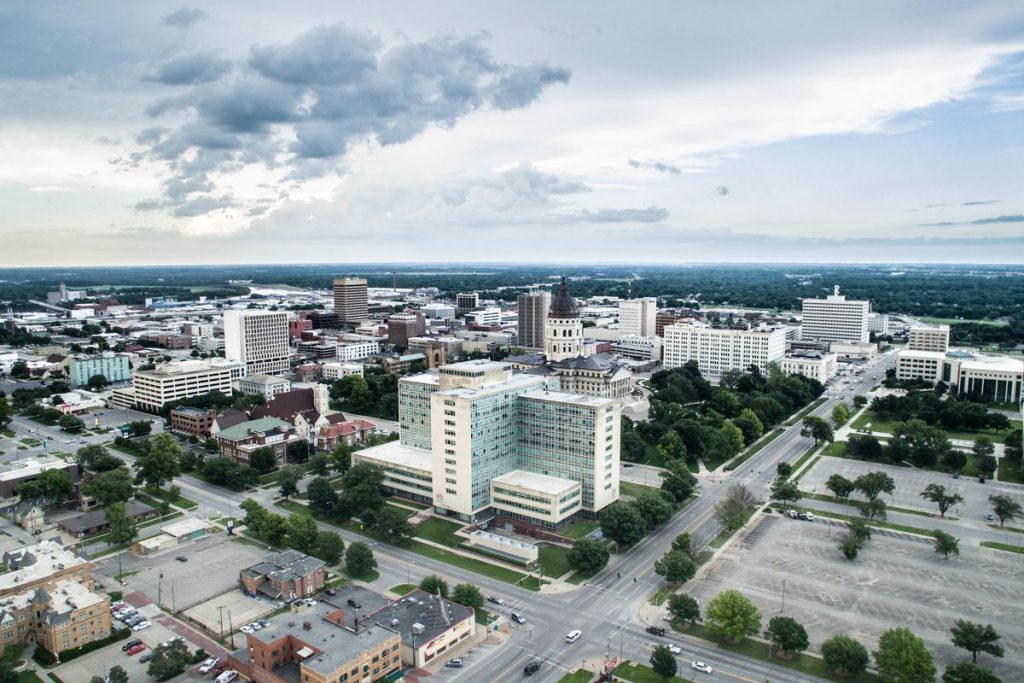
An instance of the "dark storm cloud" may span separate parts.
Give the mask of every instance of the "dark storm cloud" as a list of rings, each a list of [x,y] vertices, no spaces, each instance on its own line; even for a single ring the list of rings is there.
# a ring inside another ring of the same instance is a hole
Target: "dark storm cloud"
[[[663,173],[677,175],[681,174],[681,167],[661,162],[642,161],[633,159],[629,159],[627,163],[632,167],[639,170],[648,169],[657,171]]]
[[[342,24],[318,27],[284,45],[253,46],[245,64],[236,64],[232,75],[212,83],[232,66],[205,53],[175,60],[164,82],[191,85],[184,92],[155,101],[146,112],[155,119],[169,114],[184,115],[185,119],[174,127],[146,131],[137,139],[148,147],[148,157],[168,163],[174,174],[189,177],[213,171],[229,172],[244,164],[262,162],[273,168],[287,164],[291,180],[313,178],[338,170],[350,144],[369,139],[385,145],[407,142],[433,124],[449,128],[467,113],[490,106],[501,110],[524,107],[537,99],[546,86],[569,81],[570,71],[545,64],[525,66],[497,62],[478,36],[455,39],[447,37],[383,49],[377,36]],[[283,125],[289,127],[294,136],[276,134]]]
[[[189,28],[200,21],[206,19],[208,15],[203,11],[199,9],[189,8],[182,8],[164,17],[162,22],[166,25],[174,26],[180,28]]]
[[[655,206],[651,206],[644,209],[602,209],[592,212],[584,209],[578,216],[583,221],[595,223],[612,223],[631,222],[652,223],[664,220],[669,216],[669,212],[663,208]]]
[[[218,58],[214,52],[198,52],[173,58],[158,66],[156,73],[151,79],[169,85],[186,85],[206,83],[215,81],[231,71],[232,65],[229,60]]]

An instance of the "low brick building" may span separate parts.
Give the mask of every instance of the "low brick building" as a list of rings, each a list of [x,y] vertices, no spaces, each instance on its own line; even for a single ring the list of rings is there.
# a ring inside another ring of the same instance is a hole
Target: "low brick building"
[[[216,433],[220,455],[244,464],[250,464],[252,452],[262,448],[268,448],[273,452],[276,466],[280,467],[287,464],[287,448],[289,443],[303,440],[295,434],[294,426],[286,421],[271,417],[265,417],[239,424]]]
[[[339,444],[343,443],[350,446],[364,443],[366,439],[376,433],[375,425],[365,420],[358,418],[335,423],[320,430],[316,437],[316,446],[317,450],[331,451]]]
[[[82,646],[110,635],[111,623],[108,597],[94,592],[88,587],[75,581],[64,579],[26,590],[0,601],[0,653],[14,643],[25,644],[34,642],[55,654]]]
[[[326,582],[325,562],[294,550],[288,550],[269,557],[262,562],[242,570],[239,579],[242,591],[252,596],[259,594],[275,599],[289,601],[310,595],[324,587]]]
[[[107,531],[110,527],[104,509],[96,509],[91,511],[60,520],[57,524],[61,530],[76,538],[83,534],[87,536]],[[152,506],[133,500],[126,502],[126,514],[131,517],[137,522],[154,517],[159,513]]]
[[[170,415],[171,431],[181,434],[193,435],[199,438],[208,438],[211,434],[211,429],[216,415],[215,411],[188,407],[182,407],[171,410]]]

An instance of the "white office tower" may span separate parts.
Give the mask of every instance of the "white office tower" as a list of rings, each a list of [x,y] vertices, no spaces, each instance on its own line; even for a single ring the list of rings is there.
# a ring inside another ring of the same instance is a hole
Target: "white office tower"
[[[663,362],[665,368],[681,367],[691,360],[696,361],[703,377],[712,382],[718,382],[724,373],[730,370],[745,370],[754,364],[764,373],[769,363],[780,363],[785,355],[786,331],[783,327],[748,330],[744,329],[712,328],[705,323],[695,322],[681,322],[665,327],[664,332]]]
[[[650,337],[655,335],[656,331],[657,297],[647,297],[620,301],[619,306],[619,330],[622,336]]]
[[[368,301],[367,280],[363,278],[342,278],[333,280],[334,311],[337,315],[340,322],[345,323],[357,323],[365,321],[368,316]]]
[[[908,350],[917,351],[924,351],[945,353],[948,349],[949,345],[950,328],[949,325],[942,325],[938,327],[911,327],[909,331],[908,340]]]
[[[237,361],[245,365],[247,375],[258,374],[280,374],[288,372],[290,354],[287,312],[252,310],[229,310],[224,312],[225,358],[229,361]]]
[[[841,342],[868,343],[869,337],[868,316],[870,312],[870,301],[848,301],[845,296],[839,294],[838,284],[833,294],[824,299],[802,299],[802,339],[829,342]]]
[[[555,362],[582,356],[584,351],[582,321],[574,298],[569,294],[566,280],[563,275],[557,296],[553,300],[547,317],[544,348],[547,360]]]
[[[518,307],[518,345],[526,348],[537,349],[544,348],[544,333],[548,314],[551,304],[551,293],[546,291],[532,291],[527,293],[520,294],[517,299]]]

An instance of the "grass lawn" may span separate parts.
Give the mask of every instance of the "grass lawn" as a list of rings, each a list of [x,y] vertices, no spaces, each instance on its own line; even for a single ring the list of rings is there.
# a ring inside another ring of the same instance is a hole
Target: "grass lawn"
[[[413,542],[407,549],[418,554],[499,580],[535,591],[539,590],[539,581],[534,577],[524,578],[527,572],[518,572],[507,568],[471,558],[418,542]]]
[[[424,510],[428,509],[432,506],[400,497],[391,497],[386,500],[398,506],[402,506],[419,510]]]
[[[881,680],[876,675],[866,672],[854,677],[840,677],[833,673],[822,659],[806,654],[797,654],[793,658],[786,660],[775,657],[770,660],[774,664],[832,681],[842,681],[848,683],[877,683]],[[728,643],[709,628],[701,624],[692,624],[686,630],[679,629],[673,624],[673,628],[683,633],[715,643],[718,647],[731,652],[762,660],[768,662],[768,643],[756,641],[749,639],[737,644]]]
[[[665,603],[665,602],[672,593],[674,589],[672,589],[666,586],[662,586],[649,600],[649,604],[656,606],[659,606]]]
[[[733,535],[748,522],[755,512],[756,512],[757,508],[749,508],[746,513],[742,523],[734,530],[725,529],[714,539],[709,543],[710,547],[716,548],[721,548],[729,539]]]
[[[191,509],[197,507],[197,503],[180,495],[176,497],[172,497],[169,490],[165,489],[156,489],[146,486],[142,490],[145,494],[153,498],[175,505],[184,509]]]
[[[821,405],[827,401],[827,397],[823,396],[813,401],[807,406],[792,417],[784,424],[787,426],[795,425]]]
[[[30,448],[39,446],[42,442],[40,440],[30,437],[26,437],[21,439],[20,443],[25,446]]]
[[[990,548],[998,550],[1011,552],[1015,553],[1024,554],[1024,547],[1020,546],[1021,545],[1015,546],[999,542],[983,541],[979,544],[983,547]]]
[[[631,482],[624,482],[620,481],[620,494],[634,498],[638,498],[641,494],[653,492],[656,493],[661,489]]]
[[[599,521],[595,520],[584,519],[573,523],[557,532],[562,536],[576,540],[582,539],[600,527]],[[620,491],[621,489],[621,481],[620,483]]]
[[[389,591],[397,595],[403,596],[414,590],[418,589],[418,585],[414,584],[398,584],[398,585],[390,587]]]
[[[44,683],[42,678],[41,678],[35,673],[31,671],[26,671],[24,670],[17,673],[17,677],[18,683]]]
[[[823,456],[824,455],[835,457],[845,457],[848,445],[846,441],[837,441],[827,445],[822,451]]]
[[[762,449],[784,433],[782,429],[776,429],[756,442],[741,454],[729,462],[724,469],[727,471],[732,471],[741,465]],[[708,469],[714,469],[709,464]]]
[[[594,677],[593,673],[582,670],[579,670],[565,675],[560,679],[558,683],[589,683]]]
[[[1006,482],[1020,484],[1024,484],[1024,470],[1021,466],[1021,461],[1017,460],[1009,460],[1005,458],[999,458],[998,479],[1001,482]]]
[[[1009,432],[1018,433],[1021,429],[1021,421],[1011,421],[1011,430],[1001,431],[989,429],[974,431],[957,431],[943,430],[949,439],[956,440],[974,441],[981,436],[988,436],[995,443],[1005,443]],[[851,427],[856,430],[867,428],[874,432],[891,434],[896,423],[892,421],[877,421],[871,410],[865,412],[852,423]]]
[[[803,497],[807,499],[819,500],[819,501],[850,506],[855,509],[858,503],[841,499],[837,500],[831,495],[822,494],[804,493]],[[936,515],[924,510],[890,506],[887,505],[887,511],[892,512],[897,512],[921,516],[931,518]],[[950,521],[954,521],[958,519],[957,517],[949,516],[944,518]]]
[[[565,574],[571,570],[567,557],[567,551],[560,547],[548,545],[543,545],[539,547],[539,558],[540,568],[544,576],[556,578]]]
[[[372,582],[376,580],[380,577],[379,571],[375,569],[371,569],[370,571],[362,575],[357,576],[350,573],[346,570],[345,572],[350,578],[355,579],[361,580],[367,582]]]
[[[791,509],[799,511],[811,512],[816,516],[848,521],[856,519],[864,519],[868,525],[883,528],[931,537],[935,536],[933,530],[881,521],[875,520],[867,520],[863,517],[859,515],[855,516],[836,513],[829,511],[815,509],[798,506],[791,506]]]
[[[686,679],[674,676],[670,679],[664,679],[648,666],[627,661],[619,665],[614,672],[615,676],[634,683],[692,683],[691,679]]]
[[[428,520],[416,528],[414,532],[416,537],[435,542],[450,547],[456,547],[464,540],[455,534],[463,525],[453,522],[433,517]]]

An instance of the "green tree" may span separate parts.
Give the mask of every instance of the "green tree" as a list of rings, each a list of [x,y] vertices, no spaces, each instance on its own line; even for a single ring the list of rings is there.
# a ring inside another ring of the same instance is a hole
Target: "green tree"
[[[313,554],[316,548],[319,531],[315,520],[307,514],[293,513],[287,519],[287,538],[289,546],[305,554]]]
[[[323,561],[330,566],[338,563],[342,558],[345,548],[343,540],[336,532],[322,531],[318,531],[315,549],[312,554]]]
[[[745,447],[744,435],[743,431],[729,419],[724,420],[720,429],[727,445],[727,451],[731,454],[739,453]]]
[[[779,477],[784,479],[789,477],[792,473],[792,465],[787,462],[781,461],[777,463],[776,472]]]
[[[989,457],[994,455],[995,448],[991,439],[984,435],[980,435],[975,441],[971,450],[977,458]]]
[[[379,509],[384,503],[382,492],[383,472],[378,466],[366,463],[360,463],[351,467],[342,477],[343,490],[342,497],[345,509],[352,511],[359,511],[368,509],[375,510]]]
[[[750,510],[756,501],[752,493],[742,484],[733,484],[727,491],[725,496],[715,506],[715,513],[718,519],[725,525],[728,530],[734,530],[740,528],[748,518]]]
[[[120,665],[115,665],[109,669],[107,673],[107,679],[105,683],[128,683],[129,678],[127,673]]]
[[[12,419],[13,413],[12,409],[6,397],[7,396],[0,396],[0,429],[5,429]]]
[[[631,503],[643,517],[646,526],[650,528],[662,525],[668,522],[674,513],[674,507],[660,493],[652,492],[643,492]]]
[[[801,436],[813,438],[816,446],[822,442],[832,442],[834,439],[834,434],[831,426],[822,418],[813,416],[809,416],[804,418],[800,432]]]
[[[853,535],[848,535],[840,540],[839,547],[845,558],[851,561],[856,559],[862,546],[860,541]]]
[[[132,435],[139,437],[149,435],[152,431],[152,426],[151,421],[147,420],[131,421],[127,424]]]
[[[332,516],[338,503],[338,495],[332,486],[329,480],[323,477],[317,477],[310,481],[306,491],[309,508],[316,514],[322,516]]]
[[[462,583],[454,586],[452,590],[452,600],[457,603],[472,608],[478,612],[483,606],[483,597],[481,591],[476,585],[469,583]]]
[[[861,492],[869,501],[873,501],[883,492],[891,495],[895,488],[895,484],[892,478],[887,474],[883,472],[870,472],[862,475],[857,478],[854,483],[855,489]]]
[[[831,415],[833,423],[836,428],[842,427],[850,419],[850,413],[846,403],[840,402],[833,407]]]
[[[695,574],[696,568],[691,558],[684,552],[673,550],[668,552],[660,559],[656,561],[654,566],[656,574],[665,578],[667,583],[676,585],[684,583],[692,578]]]
[[[654,672],[664,680],[668,681],[674,678],[677,671],[677,663],[675,657],[666,645],[659,645],[654,648],[650,657],[650,665]]]
[[[639,511],[633,506],[620,500],[606,507],[599,515],[600,526],[603,534],[620,545],[626,546],[633,545],[645,536],[645,522]]]
[[[344,474],[351,466],[352,448],[344,442],[339,442],[332,451],[330,457],[331,466],[337,473]]]
[[[282,468],[278,481],[280,495],[286,499],[298,495],[298,484],[303,475],[301,467],[294,465],[288,465]]]
[[[13,660],[0,660],[0,683],[19,683],[20,680],[19,673],[14,671],[12,664]],[[103,683],[102,679],[99,683]]]
[[[1002,680],[990,670],[979,666],[974,663],[966,661],[964,661],[949,665],[942,676],[942,683],[1002,683]]]
[[[407,520],[406,514],[393,506],[384,505],[376,513],[371,529],[376,533],[392,542],[407,540],[413,536],[413,530]]]
[[[352,576],[365,578],[371,573],[376,565],[372,551],[366,543],[359,541],[350,543],[345,553],[346,571]]]
[[[1022,511],[1022,506],[1007,495],[990,495],[988,499],[992,504],[993,512],[1000,522],[1000,527],[1003,527],[1006,521],[1011,521],[1021,515]]]
[[[158,681],[162,681],[180,675],[191,662],[190,654],[187,647],[183,641],[175,640],[165,644],[160,644],[152,651],[153,657],[150,661],[147,670],[147,674]]]
[[[681,622],[695,623],[700,620],[700,610],[699,605],[695,598],[685,593],[673,593],[669,595],[667,609],[673,620]]]
[[[855,489],[854,483],[840,474],[831,474],[825,483],[825,487],[833,493],[837,500],[841,498],[848,498]]]
[[[690,534],[685,532],[676,536],[671,545],[672,550],[680,551],[692,558],[694,554],[693,551],[692,540]]]
[[[950,554],[959,555],[959,540],[950,534],[940,530],[934,530],[935,542],[935,552],[942,555],[947,561]]]
[[[434,573],[423,578],[419,585],[420,589],[432,595],[436,595],[440,592],[441,597],[448,598],[449,588],[447,582],[439,576]]]
[[[317,476],[327,476],[331,468],[331,462],[327,455],[320,453],[316,453],[309,459],[307,467],[310,472]]]
[[[738,590],[726,590],[715,595],[708,604],[705,613],[705,620],[708,625],[715,633],[731,642],[739,642],[748,637],[756,634],[760,631],[761,623],[761,616],[755,605]]]
[[[82,488],[85,494],[96,499],[100,505],[105,507],[113,503],[125,503],[134,495],[134,480],[127,467],[119,467],[97,476]]]
[[[837,634],[823,643],[821,647],[822,657],[829,666],[846,676],[855,676],[865,671],[869,663],[869,655],[867,650],[858,640],[843,634]]]
[[[1004,657],[1004,650],[999,644],[1000,636],[991,625],[983,625],[962,620],[958,620],[951,629],[953,645],[972,653],[972,663],[977,663],[977,656],[980,651],[998,658]]]
[[[866,501],[859,506],[859,510],[862,516],[870,520],[885,520],[887,516],[887,507],[884,501],[876,498]]]
[[[72,432],[80,431],[84,426],[83,420],[73,415],[68,414],[58,418],[58,425],[63,431]]]
[[[150,440],[147,452],[136,459],[135,466],[140,476],[146,484],[158,489],[166,482],[171,480],[180,474],[179,456],[181,449],[171,435],[166,432],[162,432]]]
[[[771,619],[765,633],[765,637],[772,643],[774,647],[785,653],[797,653],[805,651],[809,645],[808,635],[803,625],[791,617],[777,616]]]
[[[778,478],[772,483],[770,494],[771,499],[782,503],[795,502],[799,500],[803,495],[796,483],[786,479]]]
[[[86,385],[89,390],[94,392],[99,391],[109,384],[109,382],[103,374],[96,374],[89,378]]]
[[[567,559],[571,568],[580,572],[591,575],[596,573],[606,566],[610,557],[610,553],[604,543],[596,540],[584,538],[576,541],[567,554]]]
[[[696,479],[687,467],[685,461],[677,460],[668,463],[663,471],[659,473],[663,480],[660,489],[670,494],[677,504],[684,502],[692,495]]]
[[[260,473],[267,473],[275,469],[277,463],[275,454],[273,448],[265,446],[252,451],[249,460],[249,465],[255,470]]]
[[[858,542],[862,544],[871,538],[872,533],[869,525],[862,519],[853,519],[848,522],[847,527],[848,533],[858,540]]]
[[[686,447],[679,435],[675,430],[669,430],[660,439],[657,446],[657,451],[662,460],[667,463],[677,460],[685,460],[687,453]]]
[[[758,417],[756,413],[749,408],[744,408],[735,422],[744,432],[746,443],[751,443],[764,434],[764,425]]]
[[[905,627],[888,629],[880,636],[878,648],[873,654],[880,677],[888,683],[931,683],[935,680],[936,670],[931,653],[927,649],[921,639]]]
[[[853,403],[855,408],[858,409],[862,408],[867,404],[868,400],[866,396],[862,395],[855,395],[853,398]]]
[[[948,492],[944,485],[932,483],[927,485],[920,495],[923,498],[937,504],[941,517],[944,517],[949,508],[963,501],[963,497],[954,493]]]
[[[35,479],[19,485],[17,489],[19,497],[23,500],[39,498],[44,498],[55,503],[63,502],[69,498],[74,491],[74,485],[66,470],[58,470],[44,470]]]

